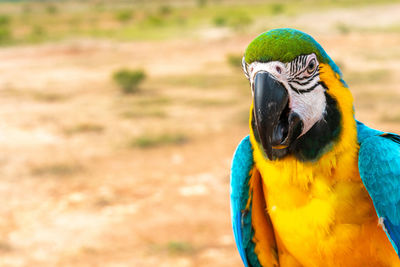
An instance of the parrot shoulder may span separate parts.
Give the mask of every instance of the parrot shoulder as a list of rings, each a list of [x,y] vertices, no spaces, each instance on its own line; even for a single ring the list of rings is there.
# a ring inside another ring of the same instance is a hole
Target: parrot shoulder
[[[392,133],[385,133],[374,130],[358,122],[359,141],[360,147],[358,164],[361,178],[374,204],[375,210],[383,225],[387,235],[397,253],[400,245],[400,136]]]

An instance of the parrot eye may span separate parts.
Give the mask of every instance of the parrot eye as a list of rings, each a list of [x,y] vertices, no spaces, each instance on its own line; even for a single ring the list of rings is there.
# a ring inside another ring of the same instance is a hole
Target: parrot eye
[[[280,75],[282,72],[282,71],[281,67],[277,66],[276,65],[276,70]]]
[[[315,59],[312,59],[309,63],[307,67],[307,71],[308,73],[312,73],[315,69],[316,65]]]

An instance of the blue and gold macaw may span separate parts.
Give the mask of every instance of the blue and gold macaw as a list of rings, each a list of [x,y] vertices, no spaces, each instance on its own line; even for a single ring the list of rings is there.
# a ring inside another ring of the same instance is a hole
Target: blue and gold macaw
[[[243,69],[250,82],[253,98],[249,118],[250,135],[242,140],[235,153],[231,171],[231,213],[236,244],[245,266],[317,266],[364,266],[400,266],[398,254],[400,242],[400,135],[374,130],[355,120],[352,96],[338,67],[312,37],[300,31],[292,29],[276,29],[261,34],[252,41],[247,48],[243,60]]]

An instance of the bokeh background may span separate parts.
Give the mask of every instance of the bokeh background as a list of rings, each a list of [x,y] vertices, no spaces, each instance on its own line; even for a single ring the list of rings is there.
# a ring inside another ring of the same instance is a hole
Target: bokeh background
[[[0,266],[241,266],[234,242],[230,224],[229,197],[229,177],[230,161],[236,145],[248,133],[247,118],[251,100],[248,83],[241,71],[240,63],[245,47],[256,35],[271,28],[292,27],[309,33],[316,38],[341,68],[355,98],[356,117],[369,125],[400,133],[400,2],[388,0],[313,0],[301,1],[177,0],[105,1],[98,0],[72,1],[0,1]]]

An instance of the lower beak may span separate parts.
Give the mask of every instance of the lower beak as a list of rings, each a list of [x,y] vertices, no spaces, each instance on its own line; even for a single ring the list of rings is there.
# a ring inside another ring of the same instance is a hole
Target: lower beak
[[[272,160],[285,155],[288,153],[290,145],[301,133],[303,124],[298,114],[291,111],[289,107],[289,98],[287,90],[283,85],[267,72],[260,72],[256,74],[254,82],[254,108],[253,110],[255,119],[256,129],[259,138],[263,149],[268,158]]]

